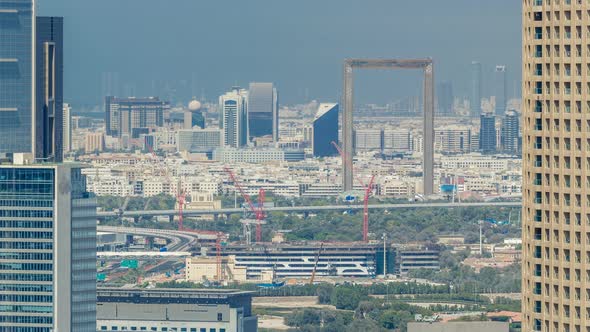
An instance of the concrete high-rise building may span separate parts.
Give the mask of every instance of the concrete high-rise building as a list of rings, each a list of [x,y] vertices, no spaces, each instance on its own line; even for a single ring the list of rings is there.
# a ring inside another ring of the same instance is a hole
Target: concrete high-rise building
[[[86,190],[86,183],[80,167],[74,165],[34,164],[29,166],[11,165],[0,165],[0,186],[3,195],[0,201],[0,228],[2,235],[0,242],[2,261],[0,305],[0,331],[23,331],[48,332],[52,331],[75,332],[96,332],[96,201]]]
[[[220,117],[220,127],[223,131],[223,146],[238,148],[247,144],[248,138],[248,116],[249,102],[248,93],[246,90],[235,87],[231,91],[219,97]]]
[[[177,134],[178,135],[177,142],[177,149],[179,152],[204,153],[213,151],[215,149],[223,146],[223,132],[219,129],[206,129],[194,128],[196,129],[183,130],[179,130]]]
[[[590,83],[590,77],[587,73],[590,33],[586,27],[590,24],[587,1],[523,0],[522,56],[523,82],[522,100],[523,154],[523,192],[522,229],[523,243],[522,274],[523,278],[522,293],[523,331],[588,331],[590,327],[590,249],[588,240],[590,236],[590,182],[588,178],[590,139],[590,127],[586,117],[589,112],[587,87]]]
[[[446,81],[439,83],[436,91],[437,99],[437,110],[439,115],[444,116],[449,116],[454,114],[454,100],[452,84],[450,81]]]
[[[514,154],[518,154],[520,150],[520,140],[519,136],[520,132],[519,117],[518,113],[514,110],[508,110],[502,119],[501,136],[501,148],[504,153]]]
[[[63,152],[66,153],[71,151],[72,147],[72,137],[71,114],[71,107],[68,103],[64,103],[63,106],[63,126],[62,124],[63,130]]]
[[[494,73],[495,84],[494,88],[495,98],[495,114],[500,117],[506,111],[507,107],[507,75],[506,66],[502,65],[496,65]]]
[[[467,153],[471,152],[471,128],[467,127],[454,125],[435,129],[435,151],[446,153]]]
[[[354,133],[353,140],[353,144],[355,151],[366,151],[383,150],[383,136],[384,132],[383,129],[357,129],[352,132]]]
[[[95,133],[90,133],[86,134],[85,139],[85,152],[88,153],[96,152],[100,152],[104,151],[105,145],[105,138],[103,133],[101,132],[97,132]]]
[[[495,121],[496,121],[495,115],[490,113],[482,113],[480,117],[480,127],[479,144],[479,148],[482,153],[488,154],[496,152],[497,144],[497,138]]]
[[[125,98],[119,98],[108,95],[105,99],[105,112],[106,134],[110,136],[114,136],[119,137],[128,136],[132,138],[137,138],[149,128],[163,127],[164,123],[164,112],[169,106],[168,102],[161,101],[158,97],[138,98],[133,97]]]
[[[385,129],[383,132],[383,149],[389,152],[408,152],[412,150],[412,134],[409,129]]]
[[[481,113],[481,108],[482,86],[482,67],[479,62],[473,61],[471,65],[471,85],[470,108],[470,113],[472,117],[478,117]]]
[[[319,157],[338,156],[338,150],[333,146],[332,142],[338,143],[339,115],[339,106],[335,103],[321,103],[319,106],[313,122],[312,148],[314,157]]]
[[[49,160],[59,162],[63,160],[63,17],[36,17],[36,83],[35,87],[36,93],[35,99],[36,103],[35,126],[35,137],[34,141],[35,147],[35,158],[42,160]]]
[[[278,95],[277,90],[272,83],[258,83],[254,82],[249,84],[248,99],[248,117],[249,139],[251,140],[258,137],[271,136],[274,142],[278,141],[279,112],[278,105]]]

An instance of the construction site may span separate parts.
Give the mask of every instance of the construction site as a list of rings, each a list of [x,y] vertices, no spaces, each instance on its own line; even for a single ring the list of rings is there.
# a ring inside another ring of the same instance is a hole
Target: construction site
[[[159,271],[158,267],[175,260],[175,274],[183,275],[179,272],[184,270],[184,279],[188,281],[225,283],[236,282],[250,282],[273,287],[282,286],[286,281],[314,283],[318,278],[374,278],[378,276],[399,275],[414,265],[418,268],[438,268],[438,253],[425,251],[425,255],[404,255],[402,249],[391,246],[385,233],[377,240],[369,241],[369,199],[374,191],[375,175],[369,173],[364,180],[359,171],[354,169],[352,140],[353,110],[352,69],[423,69],[425,74],[424,89],[424,128],[426,136],[424,155],[424,180],[425,192],[432,192],[432,150],[433,112],[432,63],[431,59],[419,60],[369,60],[349,59],[344,62],[344,86],[345,92],[343,122],[343,149],[335,142],[331,142],[342,158],[342,169],[343,191],[340,198],[345,205],[363,201],[362,220],[358,228],[362,235],[362,241],[351,243],[312,242],[294,243],[286,242],[282,233],[275,233],[271,242],[263,242],[262,230],[269,217],[265,209],[268,205],[265,190],[260,187],[256,202],[246,193],[234,171],[226,165],[223,169],[227,176],[227,184],[233,187],[237,208],[237,197],[241,197],[243,213],[239,221],[242,225],[243,233],[238,242],[231,242],[230,235],[214,230],[191,230],[184,226],[184,212],[188,209],[198,208],[198,202],[191,202],[196,199],[185,194],[182,183],[175,184],[177,189],[175,206],[178,229],[177,233],[195,237],[186,244],[177,248],[161,247],[160,251],[177,251],[173,258],[165,254],[137,256],[161,259],[157,264],[150,266],[151,270]],[[168,165],[148,146],[154,166],[154,175],[169,179],[168,184],[172,184]],[[153,242],[154,234],[143,234],[146,244]],[[121,209],[121,213],[126,209],[127,199]],[[402,256],[411,261],[402,262]],[[353,186],[353,178],[359,183]],[[178,260],[184,260],[180,266]],[[406,269],[401,268],[405,263]]]

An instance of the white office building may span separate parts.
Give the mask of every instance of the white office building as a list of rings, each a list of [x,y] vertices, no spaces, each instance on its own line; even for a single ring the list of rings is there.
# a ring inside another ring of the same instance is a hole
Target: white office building
[[[239,148],[247,144],[248,132],[248,93],[246,90],[235,87],[229,92],[219,97],[219,104],[221,117],[220,126],[223,132],[223,145],[227,147]]]

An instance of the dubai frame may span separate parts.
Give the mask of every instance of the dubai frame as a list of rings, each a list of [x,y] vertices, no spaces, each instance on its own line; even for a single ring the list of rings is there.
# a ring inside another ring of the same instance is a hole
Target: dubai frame
[[[343,146],[343,191],[346,192],[353,190],[353,174],[352,163],[347,163],[346,160],[353,161],[353,111],[354,107],[353,100],[353,69],[420,69],[424,70],[423,99],[424,112],[423,134],[423,193],[426,195],[433,194],[434,190],[434,107],[433,60],[429,59],[346,59],[344,63],[344,106],[342,132]]]

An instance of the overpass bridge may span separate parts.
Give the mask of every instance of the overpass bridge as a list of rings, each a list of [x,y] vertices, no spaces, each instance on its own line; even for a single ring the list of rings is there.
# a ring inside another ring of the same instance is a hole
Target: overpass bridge
[[[521,202],[508,201],[504,202],[486,202],[464,203],[416,203],[394,204],[371,204],[367,207],[371,210],[384,210],[422,208],[459,208],[482,207],[521,207]],[[352,205],[333,205],[311,206],[296,206],[274,207],[265,208],[265,212],[296,212],[305,213],[327,211],[354,211],[363,210],[364,206],[360,204]],[[177,214],[177,210],[140,210],[136,211],[125,211],[121,212],[113,211],[102,211],[97,213],[98,219],[104,219],[110,217],[128,217],[133,218],[163,216],[167,216],[172,217]],[[193,216],[214,215],[212,216],[239,214],[244,212],[244,208],[224,208],[220,209],[192,210],[182,210],[185,217]]]
[[[198,241],[201,240],[214,241],[218,238],[216,235],[209,232],[189,231],[168,230],[160,229],[153,229],[133,227],[98,226],[96,231],[103,232],[107,232],[125,234],[137,235],[169,239],[170,243],[166,246],[169,252],[181,252],[186,251]]]

